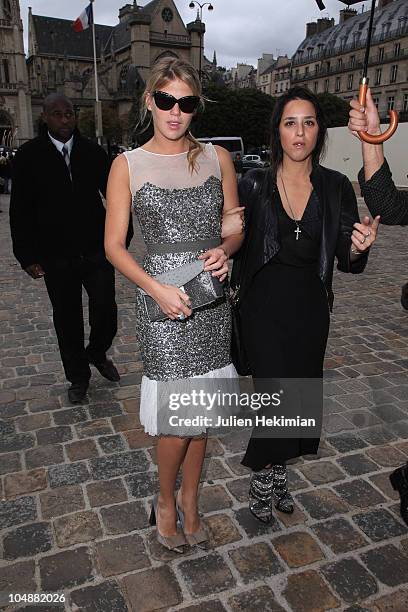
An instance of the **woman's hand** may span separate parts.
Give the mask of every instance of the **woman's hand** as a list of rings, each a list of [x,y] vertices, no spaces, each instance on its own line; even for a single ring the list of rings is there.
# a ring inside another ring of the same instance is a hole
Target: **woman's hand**
[[[224,238],[236,234],[240,234],[244,232],[245,223],[244,216],[244,205],[239,207],[235,207],[224,212],[222,219],[222,226],[221,237]]]
[[[358,137],[358,132],[361,131],[374,135],[381,134],[380,124],[380,120],[377,108],[372,97],[370,88],[368,87],[366,99],[366,107],[361,106],[357,99],[352,100],[350,103],[351,108],[349,115],[349,121],[348,125],[349,129],[354,135]]]
[[[221,247],[215,247],[217,248],[211,249],[200,255],[198,259],[205,260],[204,271],[212,271],[212,276],[218,277],[221,282],[225,279],[228,273],[228,256],[225,250]]]
[[[371,221],[367,215],[364,219],[362,223],[355,223],[351,238],[352,241],[351,252],[354,255],[362,254],[368,250],[375,241],[377,237],[379,222],[380,224],[380,216],[375,217],[375,219]]]
[[[168,285],[160,284],[158,288],[150,294],[160,307],[163,313],[168,316],[172,320],[180,319],[179,315],[184,315],[184,319],[192,315],[192,311],[190,307],[191,302],[189,296],[180,289],[172,285]]]

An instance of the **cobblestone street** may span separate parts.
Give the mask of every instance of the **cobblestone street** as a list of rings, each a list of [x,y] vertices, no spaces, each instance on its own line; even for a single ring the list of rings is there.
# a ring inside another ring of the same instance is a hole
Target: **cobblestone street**
[[[94,368],[87,405],[70,407],[44,281],[31,280],[12,257],[8,221],[8,198],[0,195],[0,290],[0,489],[0,590],[5,610],[105,612],[175,610],[192,612],[316,612],[332,610],[355,612],[406,612],[408,608],[408,529],[399,516],[398,495],[391,489],[388,473],[408,460],[408,314],[400,305],[401,285],[408,280],[408,229],[383,227],[364,276],[336,273],[334,310],[325,371],[325,436],[318,458],[298,460],[290,465],[290,485],[297,505],[293,516],[276,512],[273,524],[267,527],[253,519],[247,507],[249,471],[239,464],[247,435],[240,432],[209,442],[200,502],[211,537],[211,550],[189,549],[184,555],[163,551],[148,524],[149,502],[158,485],[153,439],[144,434],[138,420],[138,398],[142,369],[135,335],[134,288],[118,274],[119,331],[111,355],[121,374],[120,384],[108,383]],[[4,593],[52,593],[64,590],[67,601],[34,607],[29,604],[7,605]],[[131,245],[140,257],[140,239]]]

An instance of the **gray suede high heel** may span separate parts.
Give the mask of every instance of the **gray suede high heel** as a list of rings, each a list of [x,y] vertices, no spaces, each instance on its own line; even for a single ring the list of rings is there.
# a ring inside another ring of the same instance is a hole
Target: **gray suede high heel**
[[[181,527],[187,541],[190,546],[197,546],[204,549],[207,547],[201,545],[208,541],[208,535],[206,530],[204,526],[200,520],[200,525],[198,530],[192,533],[187,533],[185,530],[185,519],[184,512],[181,508],[178,502],[178,495],[176,498],[176,508]]]
[[[152,526],[156,526],[156,537],[158,542],[163,546],[169,550],[179,553],[183,553],[184,551],[182,547],[187,545],[187,541],[182,531],[177,530],[177,534],[173,536],[163,536],[159,531],[157,523],[157,519],[158,513],[157,509],[158,503],[158,494],[152,499],[151,513],[149,519],[149,524]]]

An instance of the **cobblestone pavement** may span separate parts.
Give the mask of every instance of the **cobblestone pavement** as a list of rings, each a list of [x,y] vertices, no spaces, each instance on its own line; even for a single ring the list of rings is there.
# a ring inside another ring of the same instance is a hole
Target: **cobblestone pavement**
[[[318,459],[296,461],[290,468],[290,478],[296,501],[295,515],[278,514],[272,526],[264,527],[251,518],[247,509],[248,471],[239,464],[244,442],[242,433],[209,442],[200,506],[211,535],[211,551],[190,550],[183,556],[161,550],[147,521],[150,499],[157,487],[154,441],[142,432],[138,419],[138,398],[142,367],[134,332],[133,288],[118,277],[119,331],[112,353],[123,377],[118,385],[108,383],[94,370],[87,405],[70,407],[50,315],[50,308],[43,282],[30,280],[14,261],[10,248],[6,198],[2,196],[0,223],[1,254],[0,344],[0,454],[1,480],[0,525],[1,531],[0,592],[65,592],[67,598],[61,609],[107,612],[169,610],[204,612],[278,611],[315,612],[330,610],[401,612],[408,610],[408,530],[399,517],[397,499],[388,481],[388,473],[408,459],[408,316],[399,303],[400,287],[408,278],[406,228],[384,228],[364,276],[335,275],[336,300],[326,364],[325,405],[327,435]],[[8,609],[59,610],[56,603],[40,608],[17,606]]]

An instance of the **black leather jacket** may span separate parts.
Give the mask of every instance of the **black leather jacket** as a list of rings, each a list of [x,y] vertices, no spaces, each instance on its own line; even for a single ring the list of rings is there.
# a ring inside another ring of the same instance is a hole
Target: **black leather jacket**
[[[319,165],[313,169],[310,178],[322,206],[323,216],[322,236],[318,269],[319,275],[326,288],[330,310],[332,310],[334,295],[332,289],[333,270],[335,256],[338,262],[337,266],[342,272],[360,273],[364,271],[368,257],[368,251],[352,263],[350,257],[351,236],[354,223],[359,222],[357,202],[353,187],[346,176],[338,172]],[[239,285],[239,301],[242,303],[255,275],[280,249],[277,214],[274,195],[277,189],[276,181],[270,169],[256,169],[247,173],[239,184],[240,205],[245,205],[246,237],[242,247],[235,257],[231,280],[232,289],[236,290]]]

